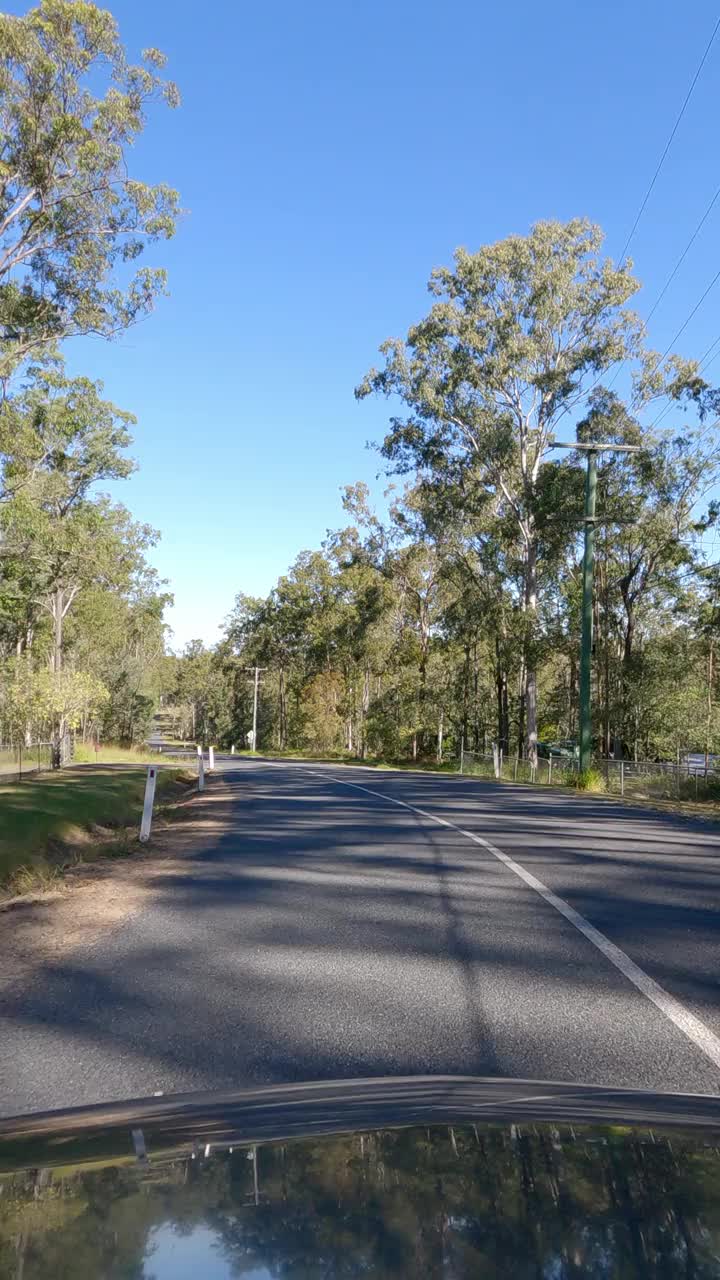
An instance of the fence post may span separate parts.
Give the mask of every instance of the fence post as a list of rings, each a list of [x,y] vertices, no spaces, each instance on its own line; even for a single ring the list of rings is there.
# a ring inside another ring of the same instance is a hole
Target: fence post
[[[464,734],[465,733],[461,734],[460,753],[460,760],[459,771],[461,775],[463,773],[464,763]]]
[[[157,774],[157,766],[148,766],[148,772],[146,782],[143,811],[139,838],[141,842],[145,842],[149,839],[151,828],[152,816]]]
[[[620,765],[620,790],[621,796],[624,796],[624,760],[621,760]]]

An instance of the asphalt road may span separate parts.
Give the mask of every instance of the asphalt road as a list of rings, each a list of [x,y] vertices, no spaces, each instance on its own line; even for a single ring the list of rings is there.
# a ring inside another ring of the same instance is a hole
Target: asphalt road
[[[100,944],[70,956],[4,996],[0,1014],[0,1114],[167,1092],[379,1074],[460,1073],[720,1093],[720,828],[596,799],[444,776],[227,760],[212,812],[223,817],[223,834],[176,876],[165,877],[152,901]]]

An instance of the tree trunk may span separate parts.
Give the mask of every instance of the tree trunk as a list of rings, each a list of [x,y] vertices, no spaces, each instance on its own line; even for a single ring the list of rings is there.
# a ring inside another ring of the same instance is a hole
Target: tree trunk
[[[525,605],[527,614],[526,637],[526,687],[525,691],[527,756],[532,766],[537,767],[537,679],[535,650],[537,619],[537,546],[535,540],[530,540],[527,547],[526,564]]]
[[[707,692],[706,730],[705,739],[705,772],[707,777],[709,764],[712,724],[713,702],[714,653],[714,639],[711,638],[708,659]]]
[[[521,657],[518,685],[518,718],[517,741],[517,757],[520,759],[525,738],[525,717],[526,695],[526,668],[524,656]]]
[[[624,738],[627,734],[627,722],[629,714],[630,691],[632,687],[632,665],[634,654],[635,619],[632,607],[625,599],[626,619],[623,640],[622,673],[622,717],[623,721],[622,732]]]
[[[577,663],[574,650],[570,653],[569,674],[569,691],[568,714],[568,736],[573,739],[576,735],[577,717]]]
[[[279,683],[280,714],[279,719],[280,741],[280,748],[285,749],[287,745],[288,731],[287,697],[284,668],[281,667],[280,672]]]
[[[635,619],[633,610],[628,610],[624,635],[623,666],[627,670],[632,662],[635,628]]]
[[[472,749],[476,752],[479,748],[480,737],[479,714],[479,673],[478,650],[477,641],[473,645],[473,697],[472,701],[473,711],[472,723],[473,727]]]
[[[425,730],[427,706],[427,671],[429,632],[424,617],[421,617],[421,653],[419,669],[420,682],[419,693],[419,708],[418,706],[420,724],[418,738],[418,746],[421,754],[425,753],[426,743],[426,734]]]
[[[360,753],[361,759],[365,760],[367,751],[367,740],[366,721],[370,703],[370,671],[366,666],[364,674],[363,688],[361,704],[361,712],[362,716],[361,725]]]
[[[508,686],[507,672],[501,659],[500,639],[496,638],[496,685],[497,707],[497,736],[498,744],[503,751],[506,758],[509,753],[509,719]]]
[[[604,703],[603,710],[604,726],[603,730],[604,744],[604,753],[608,758],[614,755],[614,744],[611,733],[610,660],[608,555],[607,554],[607,532],[604,541],[604,554],[601,566],[601,593],[598,593],[598,600],[602,594],[603,606],[602,626],[603,648]]]
[[[462,714],[461,735],[465,743],[469,743],[468,724],[468,705],[470,681],[470,648],[468,644],[465,648],[465,658],[463,676],[463,691]]]
[[[57,587],[53,595],[52,613],[54,626],[53,649],[53,672],[58,673],[62,670],[63,646],[63,611],[64,603],[62,587]]]

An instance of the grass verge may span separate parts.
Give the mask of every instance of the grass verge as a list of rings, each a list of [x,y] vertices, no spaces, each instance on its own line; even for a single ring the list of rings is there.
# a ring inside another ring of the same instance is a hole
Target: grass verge
[[[100,744],[97,751],[91,743],[76,743],[73,758],[74,763],[91,764],[115,764],[122,763],[139,765],[166,761],[166,757],[161,753],[145,747],[123,747],[110,744]]]
[[[101,856],[126,856],[136,847],[146,776],[145,769],[96,767],[88,766],[28,778],[19,783],[0,784],[0,891],[9,896],[55,886],[64,866]],[[167,806],[184,795],[193,778],[183,769],[163,769],[158,775],[156,798],[156,816],[167,814]]]

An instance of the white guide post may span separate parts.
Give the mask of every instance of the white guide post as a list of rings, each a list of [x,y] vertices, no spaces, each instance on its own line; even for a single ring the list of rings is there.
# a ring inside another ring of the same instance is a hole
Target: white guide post
[[[153,807],[157,776],[157,766],[148,766],[142,818],[139,838],[141,842],[145,842],[149,839],[151,828]]]

